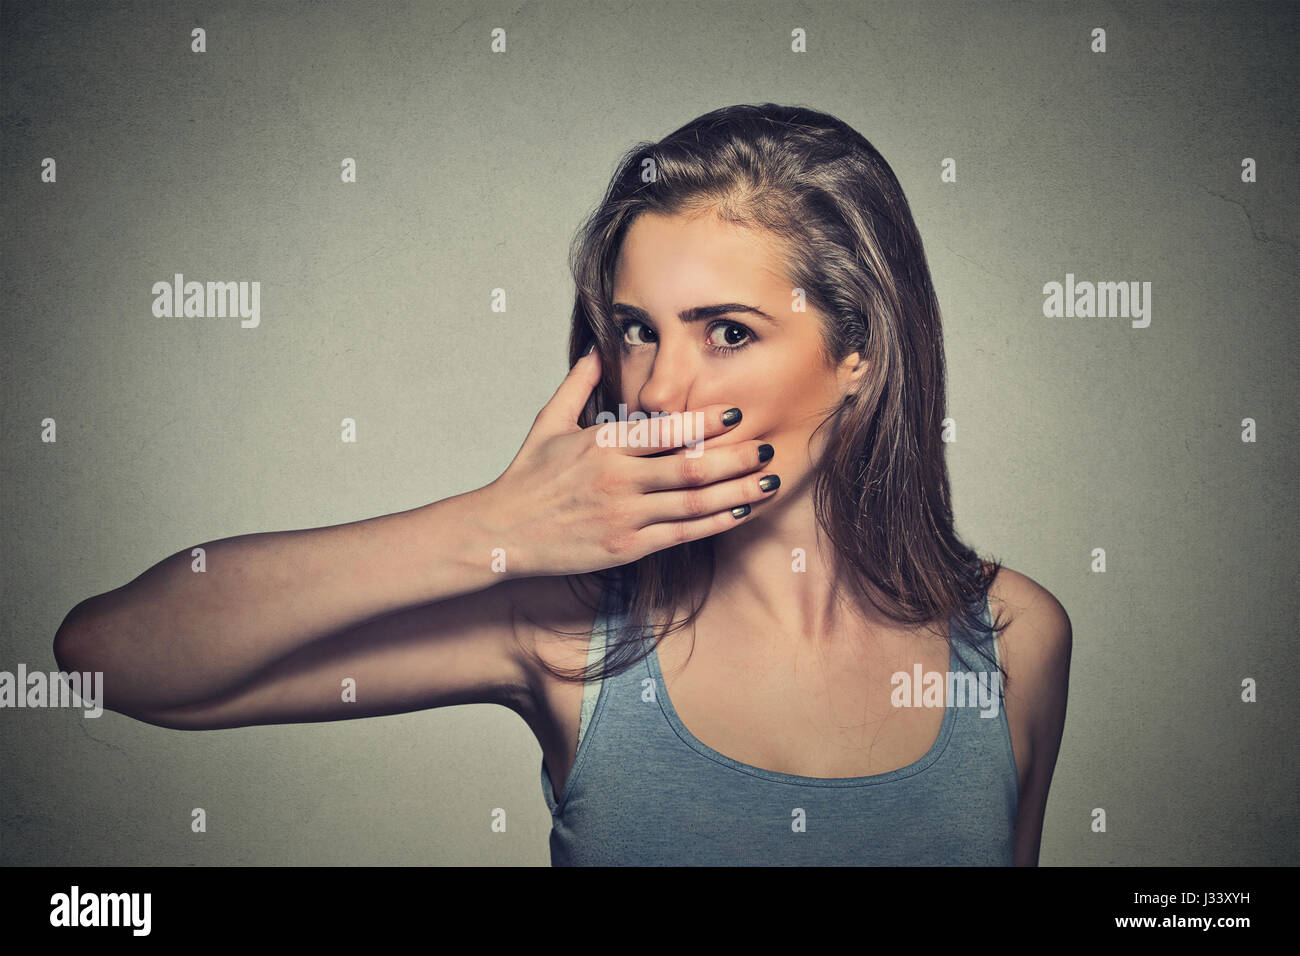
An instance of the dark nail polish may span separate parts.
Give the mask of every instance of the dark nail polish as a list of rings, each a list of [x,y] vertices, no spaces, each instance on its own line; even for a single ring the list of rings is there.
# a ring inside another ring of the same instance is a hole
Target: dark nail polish
[[[741,421],[742,416],[741,409],[733,407],[723,413],[721,417],[722,423],[726,426],[731,426]]]
[[[759,463],[765,462],[772,458],[774,454],[774,449],[772,445],[765,443],[758,446]]]
[[[750,506],[746,504],[732,509],[731,512],[734,518],[739,519],[744,517],[750,513]]]
[[[773,491],[780,487],[780,480],[779,476],[773,475],[767,475],[759,481],[759,486],[762,491],[767,492]]]

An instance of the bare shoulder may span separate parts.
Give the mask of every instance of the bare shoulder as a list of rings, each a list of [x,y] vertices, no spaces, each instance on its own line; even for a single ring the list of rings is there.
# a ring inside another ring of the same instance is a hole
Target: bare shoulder
[[[1010,683],[1021,683],[1021,694],[1032,693],[1035,686],[1043,691],[1064,690],[1063,680],[1067,677],[1072,647],[1072,627],[1067,612],[1051,592],[1027,576],[1003,566],[989,588],[990,610],[994,618],[1007,623],[1006,629],[999,634],[999,645]]]

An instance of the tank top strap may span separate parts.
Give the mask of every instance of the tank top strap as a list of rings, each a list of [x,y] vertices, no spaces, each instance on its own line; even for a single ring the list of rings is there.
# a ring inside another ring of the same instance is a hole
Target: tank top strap
[[[992,626],[990,605],[986,597],[976,614],[978,627],[973,629],[955,616],[952,622],[952,661],[953,673],[948,680],[949,695],[956,691],[955,706],[964,711],[976,710],[988,717],[999,715],[1003,699],[1003,690],[1000,670],[1000,656]]]
[[[987,595],[973,614],[978,626],[973,629],[955,616],[952,621],[954,649],[960,665],[976,672],[995,670],[1000,666],[1000,654],[992,627],[991,608]]]
[[[1009,808],[1010,820],[1014,821],[1019,805],[1018,778],[1009,722],[1006,712],[1000,653],[987,595],[978,615],[980,627],[976,632],[965,626],[960,634],[955,633],[952,650],[954,673],[949,677],[946,695],[955,717],[953,738],[949,745],[956,751],[965,751],[978,756],[978,761],[989,773],[989,789],[980,799],[989,799],[989,794],[995,794],[1000,805]],[[954,620],[954,628],[961,626]]]
[[[618,639],[618,630],[624,621],[627,604],[630,597],[629,574],[624,570],[605,583],[600,596],[598,611],[593,623],[587,654],[587,665],[589,670],[604,659],[609,644]],[[596,679],[584,683],[578,739],[579,747],[586,733],[600,695],[602,680]]]
[[[599,600],[599,608],[591,630],[587,656],[587,666],[589,670],[602,660],[605,653],[610,619],[612,591],[607,587],[602,590]],[[601,680],[590,680],[584,683],[578,739],[579,747],[589,724],[599,696]]]

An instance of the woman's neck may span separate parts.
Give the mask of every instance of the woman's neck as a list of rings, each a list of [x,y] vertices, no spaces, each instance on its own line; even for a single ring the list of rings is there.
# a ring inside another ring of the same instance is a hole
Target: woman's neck
[[[745,523],[714,537],[715,572],[709,600],[719,600],[738,625],[759,628],[811,643],[825,643],[850,630],[860,633],[862,628],[893,626],[856,597],[842,574],[836,587],[835,547],[816,521],[809,480],[803,487],[782,488],[778,497],[763,503],[760,513]]]

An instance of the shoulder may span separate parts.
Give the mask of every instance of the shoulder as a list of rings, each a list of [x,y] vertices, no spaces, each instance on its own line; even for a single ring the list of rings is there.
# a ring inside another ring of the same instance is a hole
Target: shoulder
[[[594,575],[586,574],[577,576],[535,577],[512,580],[505,588],[504,598],[511,603],[516,646],[521,651],[531,686],[536,690],[554,678],[543,665],[564,669],[585,665],[587,648],[602,592],[601,580]]]
[[[1021,693],[1029,693],[1033,684],[1041,690],[1065,690],[1063,680],[1067,676],[1072,647],[1072,626],[1066,610],[1051,592],[1027,576],[1010,568],[1002,567],[991,585],[989,592],[990,611],[994,619],[1008,625],[999,635],[999,647],[1010,681],[1021,683]]]
[[[1050,625],[1053,630],[1069,629],[1069,618],[1064,608],[1051,592],[1024,574],[1003,565],[993,581],[989,592],[991,608],[995,615],[1002,610],[1010,622],[1031,620],[1041,625]]]
[[[1072,626],[1067,612],[1051,592],[1022,573],[1003,566],[989,589],[990,611],[994,621],[1007,624],[997,639],[1001,660],[1007,674],[1007,695],[1030,736],[1032,750],[1040,752],[1056,749],[1052,741],[1059,743],[1064,718],[1072,645]]]

